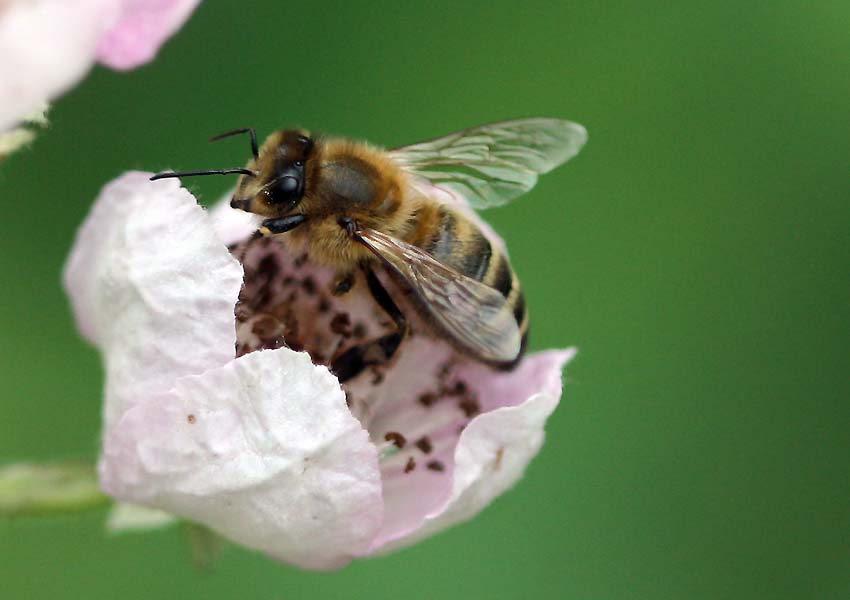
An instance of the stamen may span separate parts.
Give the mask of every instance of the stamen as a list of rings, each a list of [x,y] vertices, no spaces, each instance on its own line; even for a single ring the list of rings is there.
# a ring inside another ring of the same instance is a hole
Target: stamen
[[[394,431],[390,431],[385,434],[385,440],[393,443],[400,449],[404,448],[407,442],[405,436],[398,432]]]
[[[474,397],[468,396],[461,399],[458,403],[458,407],[463,411],[467,418],[470,418],[480,413],[481,409],[479,401]]]
[[[426,407],[430,407],[437,402],[438,398],[436,394],[430,392],[420,395],[418,399],[419,403]]]
[[[436,460],[432,460],[426,464],[426,468],[432,471],[439,472],[444,472],[445,468],[444,464],[440,461]]]
[[[378,309],[364,309],[360,303],[329,296],[326,291],[334,273],[313,268],[306,253],[293,258],[279,242],[262,238],[232,251],[243,264],[245,280],[235,312],[237,316],[237,354],[286,345],[294,350],[306,349],[315,364],[328,364],[350,347],[383,334],[382,327],[394,327]],[[369,432],[378,452],[381,472],[390,481],[414,471],[418,464],[436,474],[450,469],[459,433],[481,408],[472,388],[455,374],[455,363],[447,361],[420,375],[430,377],[429,387],[412,400],[404,400],[386,386],[391,379],[394,385],[404,385],[404,381],[393,380],[398,376],[381,364],[370,366],[355,383],[343,385],[347,407]]]
[[[433,446],[428,436],[424,436],[415,442],[415,446],[421,450],[425,454],[429,454],[433,450]]]
[[[347,313],[337,313],[330,322],[330,328],[332,332],[345,337],[350,337],[351,333],[350,328],[351,324],[350,317]]]
[[[315,281],[312,277],[308,276],[302,280],[302,287],[308,295],[314,295],[316,292],[316,285]]]

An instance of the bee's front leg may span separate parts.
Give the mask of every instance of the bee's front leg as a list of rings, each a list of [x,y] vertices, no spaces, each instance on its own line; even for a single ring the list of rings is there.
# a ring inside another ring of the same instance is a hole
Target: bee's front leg
[[[300,214],[294,214],[279,218],[265,219],[259,228],[259,232],[264,235],[278,234],[288,232],[307,221],[306,215]]]
[[[330,285],[330,293],[335,296],[341,296],[349,292],[352,288],[355,282],[355,273],[349,269],[342,271],[338,271],[335,276]],[[351,217],[340,217],[337,222],[347,233],[351,237],[356,239],[357,224]]]
[[[397,327],[396,331],[351,347],[340,355],[332,359],[330,369],[337,377],[339,381],[343,383],[357,376],[370,366],[384,364],[391,359],[407,334],[409,330],[406,318],[392,299],[371,268],[366,270],[366,278],[370,292],[375,300],[392,319]]]

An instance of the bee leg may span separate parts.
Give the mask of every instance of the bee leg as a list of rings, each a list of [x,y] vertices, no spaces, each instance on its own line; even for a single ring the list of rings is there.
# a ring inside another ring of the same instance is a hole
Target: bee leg
[[[330,286],[330,293],[335,296],[341,296],[349,292],[353,286],[355,281],[355,277],[354,273],[349,271],[350,272],[341,272],[336,275]]]
[[[293,214],[281,218],[267,219],[262,222],[259,232],[264,235],[284,233],[289,231],[304,223],[308,218],[302,214]]]
[[[407,321],[380,281],[371,269],[367,269],[366,276],[369,289],[374,299],[393,320],[397,328],[392,332],[350,348],[332,360],[330,369],[337,377],[341,384],[357,376],[370,366],[384,364],[392,358],[408,331]]]

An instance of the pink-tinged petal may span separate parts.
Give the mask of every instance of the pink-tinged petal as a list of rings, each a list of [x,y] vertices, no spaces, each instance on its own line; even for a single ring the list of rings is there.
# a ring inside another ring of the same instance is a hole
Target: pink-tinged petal
[[[472,517],[512,486],[521,478],[528,463],[538,452],[543,442],[545,421],[558,404],[561,393],[561,369],[575,354],[575,349],[563,351],[549,351],[529,356],[511,373],[495,373],[481,365],[466,363],[459,368],[457,376],[474,390],[484,412],[472,419],[462,432],[453,450],[453,457],[445,462],[445,472],[449,477],[449,489],[442,503],[416,518],[408,505],[400,505],[407,514],[408,528],[393,531],[385,527],[373,545],[373,550],[383,553],[408,545]],[[392,505],[388,499],[386,522],[399,519],[392,514]],[[446,485],[433,479],[432,485]]]
[[[387,445],[386,434],[393,432],[403,435],[406,443],[402,449],[389,448],[389,454],[381,462],[384,487],[385,518],[378,541],[404,536],[421,526],[427,515],[445,505],[451,491],[454,449],[461,429],[469,419],[457,403],[460,399],[441,391],[443,384],[452,381],[439,375],[451,364],[457,361],[452,348],[446,343],[415,335],[404,342],[392,367],[386,370],[381,385],[373,386],[370,376],[347,384],[353,408],[366,421],[374,443]]]
[[[62,0],[14,0],[10,2],[0,2],[0,104],[0,131],[5,131],[24,121],[28,116],[77,82],[90,68],[98,41],[104,30],[117,14],[116,0],[80,0],[73,2]]]
[[[161,45],[181,27],[201,0],[123,0],[117,21],[106,31],[97,44],[96,55],[98,62],[116,70],[126,70],[135,68],[153,59]]]
[[[515,406],[524,402],[532,395],[538,393],[545,393],[559,398],[562,390],[561,374],[563,367],[577,354],[577,349],[570,348],[563,350],[550,350],[533,354],[525,358],[515,370],[507,373],[495,373],[487,367],[479,363],[469,362],[460,367],[458,375],[478,392],[482,412],[488,412],[500,407]]]
[[[383,525],[370,551],[404,538],[427,525],[427,521],[445,511],[455,489],[455,464],[457,447],[463,429],[483,412],[524,403],[538,392],[560,397],[560,370],[573,351],[543,353],[525,358],[515,371],[504,373],[458,355],[446,341],[434,339],[404,294],[388,277],[378,275],[409,321],[411,333],[399,348],[391,364],[368,370],[344,385],[352,412],[368,430],[373,443],[380,448],[385,513]],[[326,363],[332,354],[339,355],[354,343],[363,342],[392,331],[391,321],[368,294],[365,282],[360,276],[349,293],[338,298],[326,292],[332,271],[316,267],[304,256],[293,257],[277,242],[263,238],[233,251],[244,260],[246,278],[237,309],[238,353],[288,345],[307,350],[315,361]]]
[[[244,241],[257,230],[263,218],[255,214],[231,208],[229,203],[233,192],[229,192],[208,211],[214,228],[222,243],[227,247]]]
[[[105,417],[107,428],[131,405],[172,387],[178,376],[201,373],[224,364],[234,357],[235,333],[233,310],[242,282],[242,268],[219,241],[206,212],[198,206],[194,198],[174,180],[148,181],[149,173],[130,172],[105,186],[78,234],[64,272],[64,281],[80,331],[103,352],[106,370]]]
[[[381,485],[376,450],[360,423],[349,413],[343,391],[326,368],[313,366],[307,354],[284,349],[253,352],[219,368],[179,380],[173,390],[132,407],[106,434],[100,470],[103,489],[120,499],[162,509],[207,526],[234,541],[305,568],[324,569],[337,568],[366,552],[382,521]]]
[[[425,335],[425,326],[405,301],[405,295],[385,276],[384,284],[407,316],[413,333],[401,344],[391,365],[367,370],[345,384],[350,410],[369,431],[373,443],[382,447],[381,471],[384,481],[385,520],[381,531],[381,538],[400,536],[421,526],[426,516],[444,505],[450,493],[454,448],[461,428],[470,418],[459,405],[460,398],[441,393],[442,384],[455,384],[447,376],[458,359],[447,342],[435,340]],[[359,276],[351,291],[343,296],[332,296],[327,290],[334,271],[291,256],[274,240],[262,239],[234,251],[244,259],[245,282],[237,309],[239,353],[286,345],[307,350],[315,362],[327,362],[350,347],[394,331],[390,320],[369,294],[366,282]],[[386,440],[387,433],[399,433],[408,440],[407,446],[397,453]],[[424,435],[436,445],[426,455],[415,445]],[[418,398],[428,395],[444,396],[443,402],[426,407]],[[412,468],[407,465],[411,458],[416,464]]]

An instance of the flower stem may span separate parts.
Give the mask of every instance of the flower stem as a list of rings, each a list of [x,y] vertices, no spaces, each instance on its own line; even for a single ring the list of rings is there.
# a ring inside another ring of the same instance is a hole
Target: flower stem
[[[0,468],[0,517],[26,515],[46,515],[79,512],[99,507],[111,502],[111,499],[100,491],[93,466],[70,462],[58,462],[45,464],[23,463],[10,464]]]

